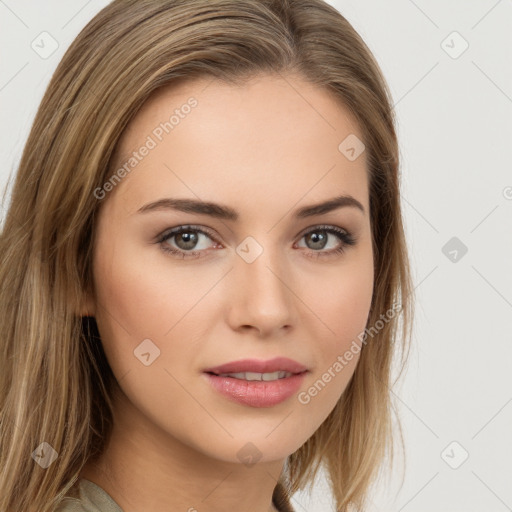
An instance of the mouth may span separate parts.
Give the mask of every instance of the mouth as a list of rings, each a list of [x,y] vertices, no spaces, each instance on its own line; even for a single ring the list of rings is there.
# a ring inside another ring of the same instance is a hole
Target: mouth
[[[261,381],[268,382],[291,377],[294,375],[298,375],[300,373],[294,373],[286,371],[278,371],[274,372],[268,372],[264,373],[256,372],[248,372],[226,373],[204,372],[218,377],[227,377],[240,380],[249,381]]]
[[[242,372],[223,374],[217,374],[213,372],[203,372],[203,376],[213,390],[228,401],[255,408],[269,408],[287,401],[300,390],[305,378],[310,371],[306,370],[299,373],[294,373],[285,371],[269,372]]]
[[[289,374],[297,374],[309,370],[306,366],[292,359],[285,357],[277,357],[269,360],[249,359],[245,359],[234,361],[217,366],[205,369],[204,372],[225,376],[234,376],[234,378],[242,378],[245,380],[272,380],[289,377]]]

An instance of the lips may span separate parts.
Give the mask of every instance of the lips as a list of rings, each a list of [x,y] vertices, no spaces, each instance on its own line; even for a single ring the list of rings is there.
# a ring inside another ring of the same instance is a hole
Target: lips
[[[297,374],[307,371],[307,367],[294,360],[284,357],[277,357],[270,360],[245,359],[231,362],[204,370],[203,372],[218,375],[241,373],[263,373],[286,372]]]
[[[202,375],[213,389],[229,400],[245,406],[260,408],[267,408],[275,406],[286,401],[298,392],[304,381],[307,371],[288,377],[267,382],[263,381],[251,381],[228,377],[220,376],[210,373],[204,373]]]

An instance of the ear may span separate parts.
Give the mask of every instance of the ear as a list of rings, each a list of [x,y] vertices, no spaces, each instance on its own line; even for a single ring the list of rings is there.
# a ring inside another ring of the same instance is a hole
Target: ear
[[[96,303],[93,294],[91,290],[84,290],[81,300],[78,307],[77,315],[82,317],[86,316],[90,317],[94,317],[96,313]]]

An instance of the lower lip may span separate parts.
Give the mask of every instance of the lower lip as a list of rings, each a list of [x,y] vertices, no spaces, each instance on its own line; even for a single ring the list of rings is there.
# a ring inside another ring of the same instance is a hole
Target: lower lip
[[[288,377],[271,381],[250,381],[228,377],[223,377],[208,373],[204,373],[213,388],[223,395],[232,400],[242,404],[254,407],[270,407],[278,404],[286,400],[299,390],[307,371]]]

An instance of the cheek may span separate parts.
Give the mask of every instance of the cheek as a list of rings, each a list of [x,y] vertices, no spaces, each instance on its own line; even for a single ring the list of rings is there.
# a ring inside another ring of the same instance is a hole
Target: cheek
[[[97,298],[100,306],[97,310],[97,321],[106,357],[121,388],[137,408],[158,423],[159,418],[158,411],[166,411],[171,407],[183,408],[189,398],[178,383],[184,381],[181,373],[186,366],[181,361],[192,361],[195,351],[193,344],[179,342],[190,337],[190,325],[186,313],[198,300],[199,291],[187,294],[184,290],[185,283],[167,268],[167,273],[160,262],[143,258],[133,248],[123,252],[119,249],[112,259],[104,254],[97,261]]]
[[[95,265],[95,277],[98,305],[96,318],[107,358],[116,377],[121,378],[130,371],[130,379],[142,380],[138,373],[163,375],[167,388],[172,382],[165,369],[180,377],[186,367],[179,361],[193,361],[197,359],[198,343],[207,335],[205,331],[214,312],[210,301],[205,296],[218,279],[217,273],[210,271],[206,278],[199,272],[186,271],[169,262],[166,256],[157,251],[122,243],[124,236],[119,238],[98,255]],[[150,350],[151,365],[146,367],[137,356]]]
[[[328,354],[332,357],[333,352],[343,350],[365,329],[371,304],[373,292],[373,260],[367,257],[353,264],[336,270],[333,275],[320,281],[309,283],[306,293],[313,314],[321,320],[318,333],[324,333],[321,337],[323,346],[322,354]]]
[[[332,331],[344,338],[354,327],[361,328],[365,325],[370,307],[373,289],[373,281],[364,275],[350,274],[341,276],[337,281],[331,281],[328,287],[321,296],[321,300],[317,300],[318,307],[318,311],[323,313],[326,319],[326,323]]]
[[[348,265],[342,269],[338,269],[332,279],[323,281],[323,289],[309,282],[308,303],[313,305],[312,314],[317,320],[309,328],[316,345],[316,366],[304,388],[304,392],[298,396],[299,401],[317,422],[321,422],[333,409],[351,378],[359,361],[362,335],[367,323],[373,291],[373,261],[368,257],[354,265]]]
[[[105,352],[114,373],[118,380],[129,371],[142,366],[141,361],[137,359],[134,350],[146,339],[153,340],[159,349],[160,341],[156,341],[160,335],[171,327],[173,319],[162,314],[154,305],[159,303],[159,295],[165,287],[165,280],[159,279],[158,273],[148,270],[148,262],[144,260],[140,251],[124,242],[128,235],[120,235],[100,240],[102,250],[95,253],[94,274],[96,294],[96,317]]]
[[[155,250],[148,251],[147,246],[122,241],[134,235],[125,234],[116,238],[109,244],[103,243],[104,252],[98,253],[95,262],[95,283],[100,309],[107,323],[117,323],[119,328],[124,329],[125,335],[131,338],[133,343],[152,336],[158,338],[164,336],[183,313],[181,305],[187,293],[184,283],[180,281],[178,272],[169,272],[169,265],[162,264],[166,259]]]

